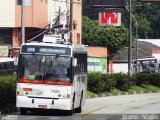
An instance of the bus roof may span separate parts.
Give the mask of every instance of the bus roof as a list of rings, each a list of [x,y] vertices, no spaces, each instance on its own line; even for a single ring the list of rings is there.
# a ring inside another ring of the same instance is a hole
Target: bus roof
[[[73,45],[63,44],[56,44],[50,43],[38,42],[34,42],[32,43],[23,43],[22,46],[24,45],[28,45],[41,46],[51,46],[64,47],[69,47]]]
[[[146,60],[146,61],[149,60],[156,60],[158,59],[153,57],[151,58],[145,58],[137,59],[137,61]],[[135,61],[136,61],[136,59],[132,60]]]
[[[73,45],[69,44],[56,44],[50,43],[38,42],[35,42],[31,43],[25,43],[21,45],[24,46],[32,46],[43,47],[47,48],[45,47],[58,47],[71,48],[72,51],[75,52],[87,52],[87,47],[85,45],[79,44],[74,44],[76,45],[72,44]]]

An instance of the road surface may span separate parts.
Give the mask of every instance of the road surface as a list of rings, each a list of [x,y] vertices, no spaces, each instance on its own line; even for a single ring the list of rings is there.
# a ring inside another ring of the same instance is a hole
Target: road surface
[[[13,120],[160,120],[160,93],[148,93],[144,94],[126,95],[117,96],[114,96],[97,98],[87,99],[85,106],[83,107],[83,111],[81,114],[77,114],[77,113],[72,116],[70,116],[54,113],[49,113],[45,112],[36,114],[31,114],[23,116],[18,113],[16,113],[13,115],[9,115],[1,116],[0,118],[3,120]]]

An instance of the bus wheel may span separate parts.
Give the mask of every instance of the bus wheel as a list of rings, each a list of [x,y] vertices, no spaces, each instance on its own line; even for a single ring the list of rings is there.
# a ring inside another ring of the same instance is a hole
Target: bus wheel
[[[74,112],[74,104],[73,106],[74,102],[72,105],[72,109],[68,111],[68,115],[71,116],[72,116],[72,115]]]
[[[77,109],[76,107],[76,113],[81,113],[82,111],[82,104],[83,96],[83,92],[82,92],[80,101],[80,105]]]
[[[74,112],[74,105],[75,97],[75,93],[74,95],[72,105],[72,106],[71,110],[68,110],[67,112],[68,116],[69,114],[71,117]]]
[[[27,110],[24,108],[20,108],[20,114],[22,115],[26,115],[27,114]]]

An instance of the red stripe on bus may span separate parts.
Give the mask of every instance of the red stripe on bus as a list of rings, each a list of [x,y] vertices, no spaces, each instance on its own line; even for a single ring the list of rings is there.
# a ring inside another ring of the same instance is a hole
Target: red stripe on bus
[[[45,80],[45,84],[50,84],[63,85],[71,85],[72,83],[73,82],[65,81],[61,81],[49,80]]]
[[[25,79],[22,79],[18,80],[18,82],[29,83],[44,83],[43,80],[33,80]]]
[[[27,83],[37,83],[46,84],[50,84],[63,85],[72,85],[72,82],[68,81],[63,81],[49,80],[30,80],[26,78],[21,78],[23,79],[18,80],[18,82]]]

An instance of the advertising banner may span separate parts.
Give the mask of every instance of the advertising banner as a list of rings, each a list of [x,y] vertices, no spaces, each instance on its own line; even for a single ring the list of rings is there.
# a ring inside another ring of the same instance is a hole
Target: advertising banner
[[[99,15],[99,26],[107,26],[111,25],[116,26],[121,26],[121,13],[111,12],[100,12]]]

